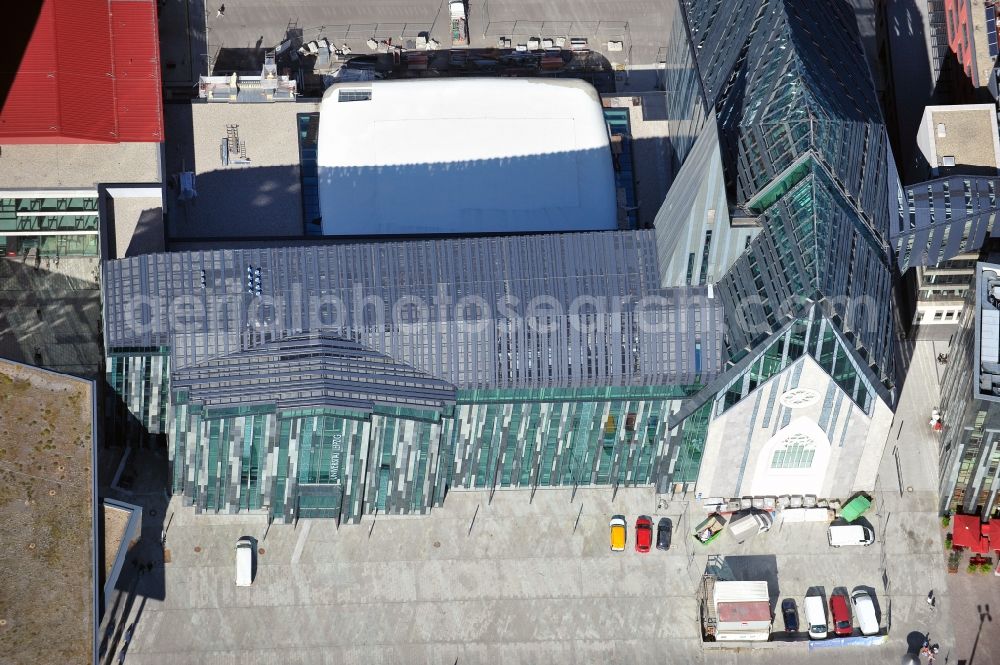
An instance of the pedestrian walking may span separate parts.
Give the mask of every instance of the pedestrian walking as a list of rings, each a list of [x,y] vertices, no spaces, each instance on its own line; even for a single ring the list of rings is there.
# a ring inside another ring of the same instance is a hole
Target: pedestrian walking
[[[224,17],[225,13],[225,4],[223,4],[218,8],[217,13],[217,17],[222,18],[220,17]]]

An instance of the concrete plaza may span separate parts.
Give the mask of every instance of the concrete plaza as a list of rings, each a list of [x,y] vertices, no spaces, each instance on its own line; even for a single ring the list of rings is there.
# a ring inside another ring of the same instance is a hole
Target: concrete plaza
[[[196,515],[173,500],[166,508],[168,564],[157,546],[161,528],[155,520],[144,520],[146,543],[137,555],[153,570],[135,579],[135,592],[144,598],[121,623],[135,626],[124,662],[168,664],[207,663],[632,663],[652,658],[681,663],[814,662],[895,663],[929,633],[945,654],[954,653],[941,533],[936,514],[935,442],[922,414],[936,399],[933,345],[918,341],[908,382],[879,473],[875,510],[867,515],[879,538],[871,547],[830,549],[823,524],[784,524],[779,517],[771,531],[741,544],[728,531],[706,548],[689,537],[705,510],[691,497],[662,504],[651,489],[567,489],[524,491],[454,492],[428,516],[366,518],[361,524],[338,527],[333,521],[303,520],[296,525],[271,525],[260,515]],[[817,587],[825,594],[865,586],[874,593],[888,639],[879,646],[810,649],[808,642],[772,643],[753,649],[706,649],[701,645],[695,591],[710,556],[751,556],[776,572],[772,601],[793,597],[801,607],[806,592]],[[636,515],[671,516],[675,530],[671,551],[646,553],[608,551],[608,518],[618,512],[629,517],[629,539]],[[255,536],[260,552],[253,587],[235,588],[233,545],[241,535]],[[163,494],[144,497],[162,507]],[[925,600],[931,589],[937,598],[933,608]]]
[[[728,532],[706,549],[688,536],[699,507],[675,503],[658,513],[650,490],[621,490],[613,501],[609,490],[580,490],[570,504],[571,490],[539,491],[530,504],[526,492],[497,492],[491,505],[486,492],[458,492],[429,517],[378,518],[338,529],[332,521],[302,521],[296,526],[268,526],[258,517],[195,516],[175,504],[166,542],[172,561],[164,566],[164,599],[147,601],[129,645],[127,663],[340,663],[440,663],[634,662],[664,654],[674,662],[798,662],[809,649],[808,642],[773,644],[752,651],[702,650],[695,590],[710,554],[773,556],[779,597],[801,600],[809,589],[819,586],[824,594],[862,586],[874,590],[884,625],[891,623],[890,639],[881,647],[847,647],[854,662],[877,663],[907,650],[907,634],[926,631],[925,585],[936,572],[927,568],[897,576],[889,563],[890,593],[883,591],[883,547],[831,549],[822,524],[784,525],[739,546]],[[677,529],[671,551],[611,553],[607,543],[608,516],[622,512],[632,521],[640,513],[671,514]],[[261,551],[253,587],[234,587],[233,543],[243,534],[255,536]],[[828,663],[845,656],[843,649],[826,649],[809,657]],[[144,579],[138,580],[137,593],[144,594]]]

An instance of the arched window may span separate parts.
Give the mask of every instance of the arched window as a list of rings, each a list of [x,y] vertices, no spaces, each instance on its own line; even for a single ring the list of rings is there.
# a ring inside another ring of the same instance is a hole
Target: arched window
[[[807,434],[800,432],[789,435],[784,441],[773,453],[770,465],[771,469],[803,469],[811,467],[814,459],[816,448],[814,440]]]

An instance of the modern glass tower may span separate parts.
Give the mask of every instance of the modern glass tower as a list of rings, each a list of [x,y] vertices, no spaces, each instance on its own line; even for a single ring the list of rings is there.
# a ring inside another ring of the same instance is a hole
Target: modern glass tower
[[[726,372],[687,403],[671,422],[679,425],[689,418],[708,420],[705,457],[738,465],[740,472],[722,482],[703,467],[699,490],[742,496],[781,484],[768,481],[768,474],[779,475],[785,454],[773,446],[785,433],[810,450],[841,447],[853,435],[876,446],[895,399],[894,326],[891,293],[894,263],[888,234],[896,222],[900,189],[877,99],[852,16],[846,3],[814,3],[773,0],[732,3],[719,0],[682,0],[674,34],[682,30],[687,40],[675,39],[669,51],[667,90],[679,180],[707,181],[710,175],[692,177],[688,170],[709,174],[713,165],[701,145],[714,135],[722,168],[727,210],[713,206],[705,234],[705,257],[720,257],[707,269],[718,276],[713,289],[724,305]],[[675,262],[684,258],[670,251],[670,239],[692,223],[685,215],[661,214],[657,219],[661,253]],[[716,243],[732,246],[732,237],[750,225],[758,229],[738,256],[719,251]],[[851,427],[840,432],[835,426],[845,398],[857,411]],[[724,414],[751,396],[755,400],[740,417],[751,422],[749,428]],[[808,387],[800,379],[813,361],[821,371]],[[816,392],[815,415],[805,405],[802,390]],[[860,488],[866,480],[859,473],[848,489]],[[780,413],[781,403],[795,404],[795,412]],[[818,477],[835,475],[833,470],[816,469]],[[796,432],[785,431],[793,420],[798,423]],[[845,486],[833,482],[831,492]]]
[[[702,78],[701,99],[716,114],[730,206],[758,218],[761,233],[720,280],[720,294],[727,305],[727,343],[731,360],[751,351],[791,319],[818,303],[851,340],[858,357],[888,390],[894,383],[890,302],[892,266],[888,232],[897,208],[898,184],[876,95],[848,8],[841,3],[806,3],[777,0],[740,3],[738,9],[718,0],[685,0],[682,4],[690,39],[689,55]],[[751,298],[755,306],[740,306]]]

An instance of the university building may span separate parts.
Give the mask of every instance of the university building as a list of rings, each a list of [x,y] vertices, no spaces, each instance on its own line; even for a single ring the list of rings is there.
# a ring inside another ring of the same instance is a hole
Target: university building
[[[616,195],[607,134],[598,131],[600,100],[581,83],[549,80],[368,81],[330,88],[319,110],[317,181],[324,239],[297,246],[195,250],[130,257],[104,265],[106,373],[118,401],[118,427],[167,439],[174,491],[201,512],[262,510],[281,520],[324,515],[350,521],[372,512],[425,512],[460,488],[648,485],[660,492],[722,498],[810,494],[833,499],[873,487],[897,394],[891,290],[895,259],[890,235],[899,229],[900,188],[870,74],[848,6],[777,1],[683,0],[671,37],[665,80],[675,179],[651,229],[624,228],[610,203]],[[337,152],[360,137],[408,137],[416,124],[439,136],[448,118],[463,137],[452,156],[437,142],[409,152],[350,153]],[[432,85],[450,101],[432,117],[401,118],[379,100],[428,95]],[[549,100],[544,133],[524,120],[534,116],[526,90]],[[506,93],[517,98],[483,117],[480,99],[503,99]],[[545,144],[532,154],[521,130]],[[339,136],[331,114],[356,136]],[[407,197],[423,203],[408,211]]]

